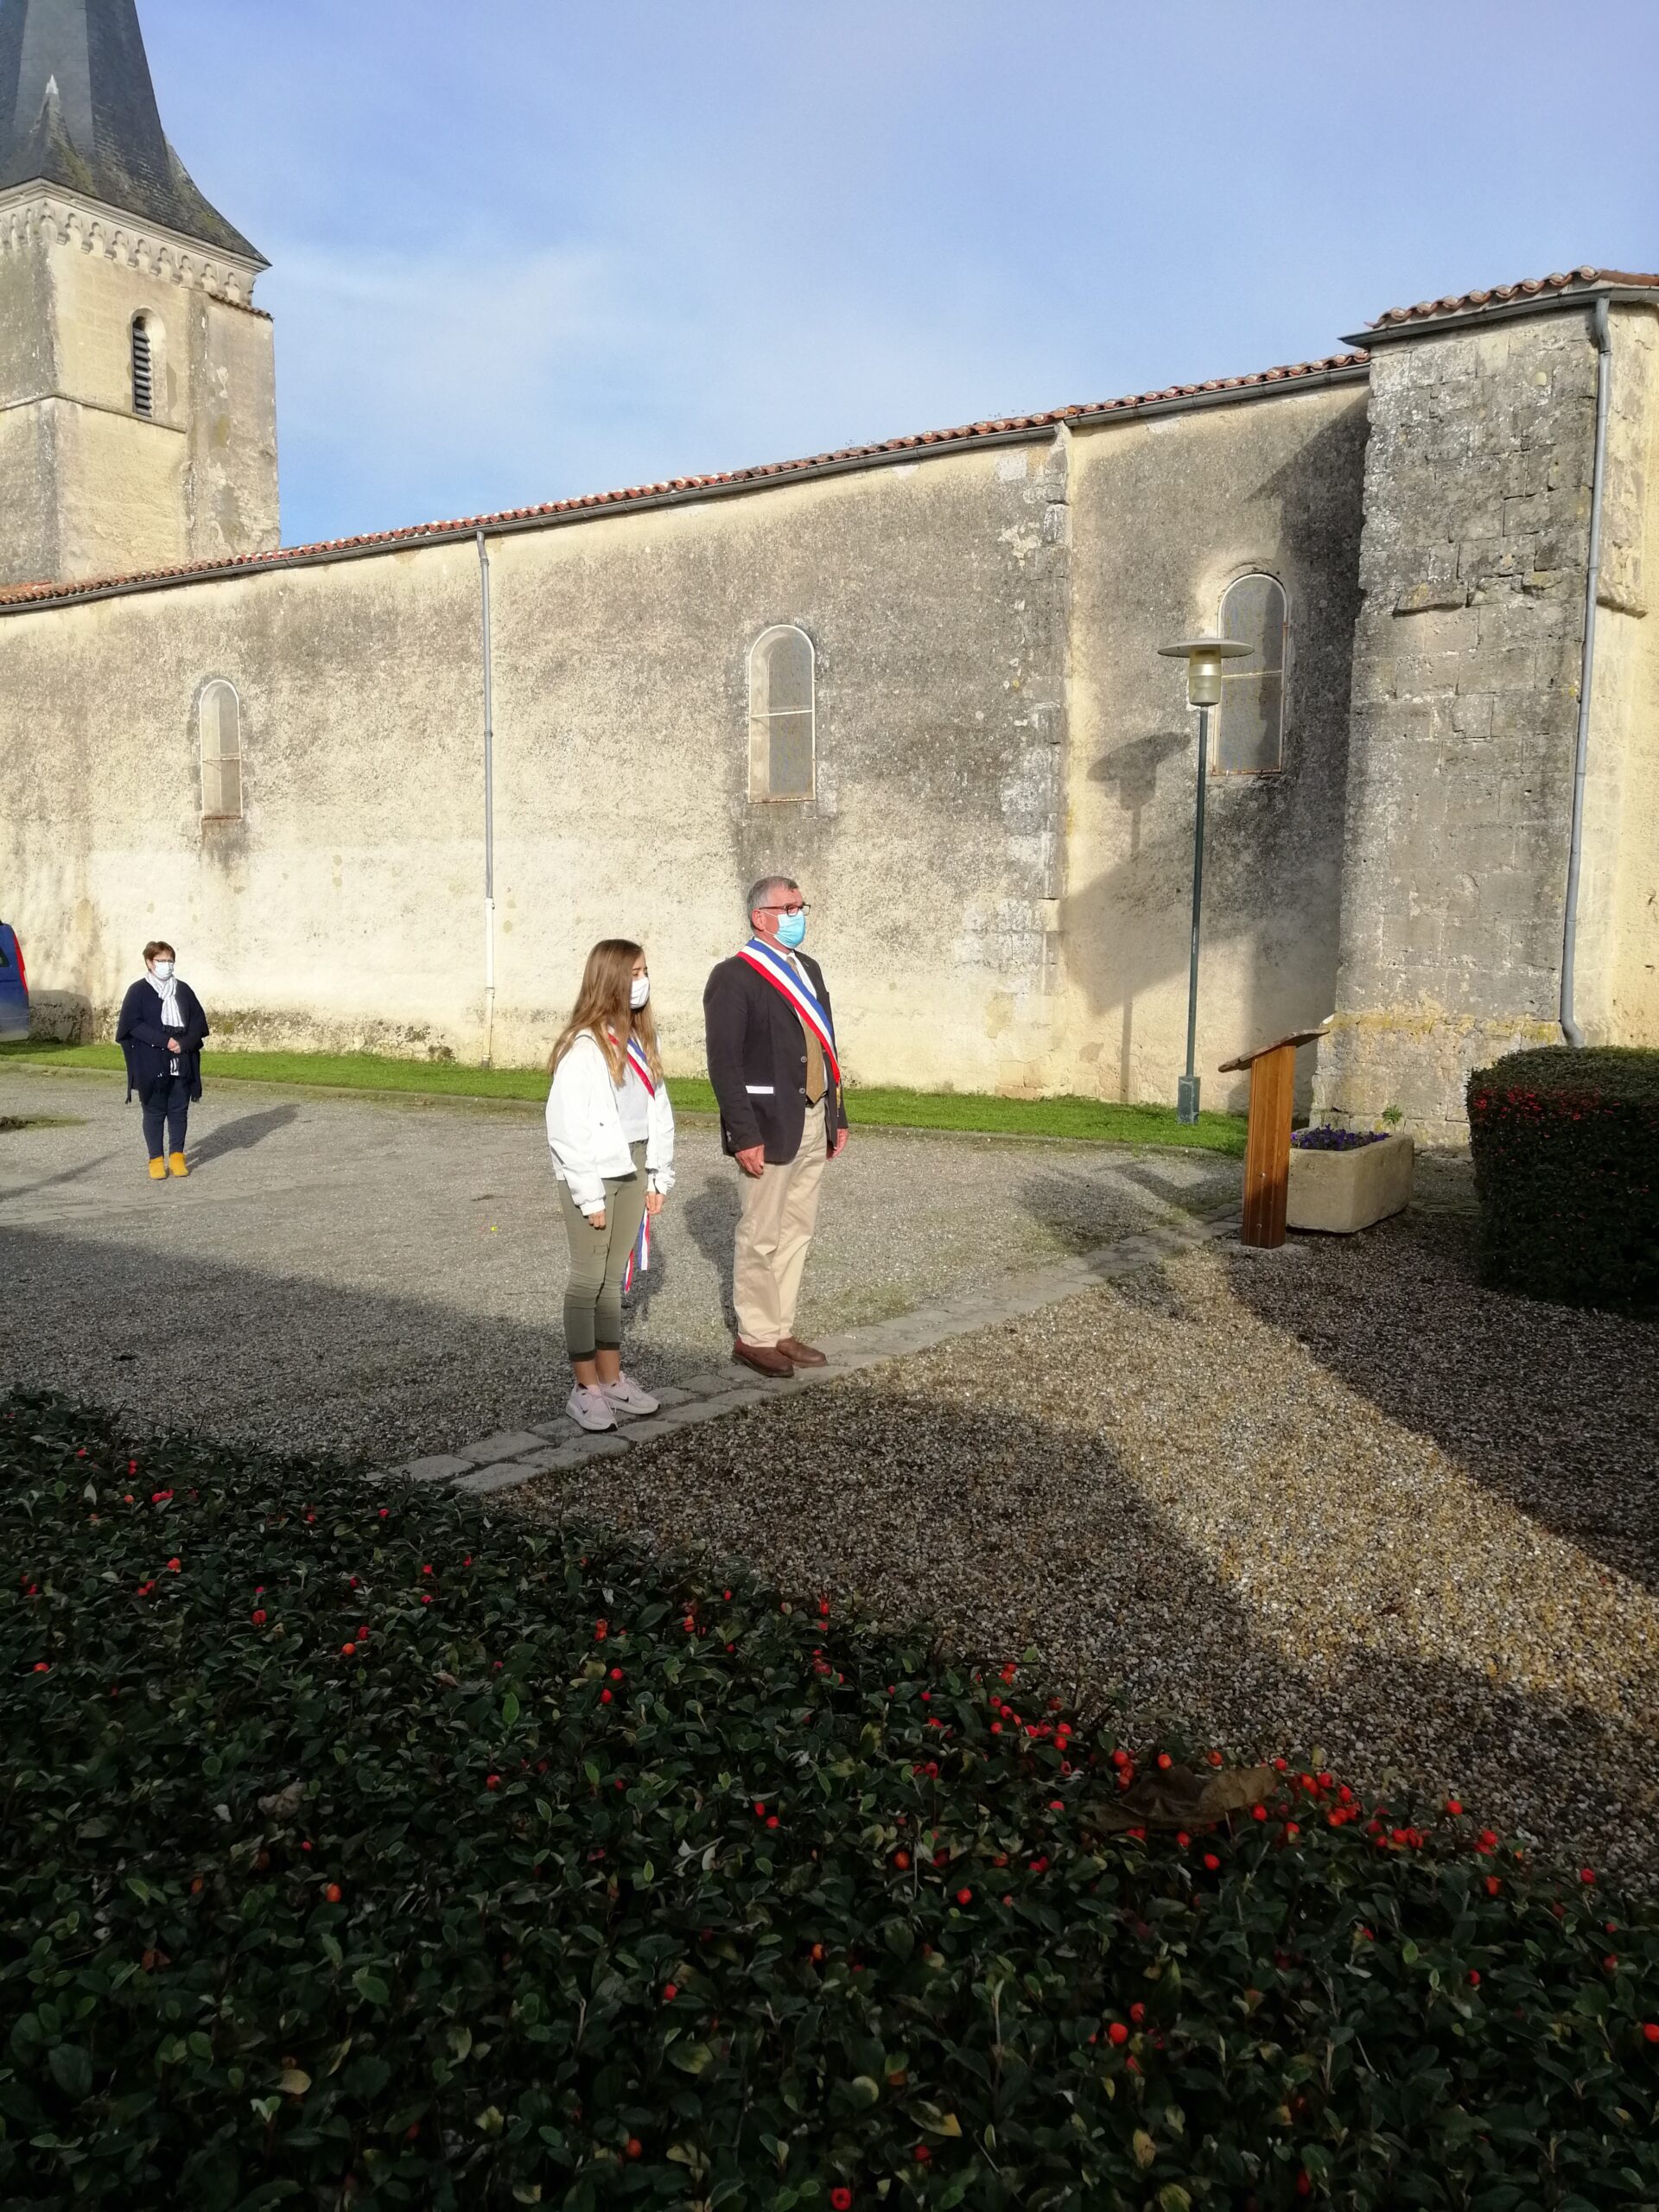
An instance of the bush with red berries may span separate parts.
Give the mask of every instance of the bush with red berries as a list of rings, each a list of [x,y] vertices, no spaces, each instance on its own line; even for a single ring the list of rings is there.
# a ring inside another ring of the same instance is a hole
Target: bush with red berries
[[[1467,1107],[1480,1216],[1482,1273],[1491,1285],[1560,1302],[1643,1312],[1659,1306],[1659,1050],[1607,1047],[1576,1050],[1562,1046],[1510,1054],[1469,1077]]]
[[[275,1463],[185,1441],[129,1448],[92,1414],[19,1398],[0,1402],[1,1656],[11,1688],[0,1763],[0,2205],[134,2212],[262,2206],[796,2208],[1109,2209],[1635,2207],[1659,2201],[1659,1920],[1612,1903],[1589,1868],[1540,1868],[1457,1801],[1379,1807],[1332,1773],[1286,1761],[1246,1782],[1219,1751],[1170,1742],[1164,1760],[1067,1713],[1011,1661],[987,1666],[700,1567],[339,1466]],[[1236,1811],[1179,1827],[1136,1824],[1143,1789],[1235,1782]]]

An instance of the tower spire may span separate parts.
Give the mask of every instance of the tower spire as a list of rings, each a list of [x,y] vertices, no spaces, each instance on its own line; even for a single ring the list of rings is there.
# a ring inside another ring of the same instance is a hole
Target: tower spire
[[[0,190],[36,181],[79,194],[112,208],[263,265],[263,257],[200,194],[167,140],[162,124],[134,0],[0,0]]]

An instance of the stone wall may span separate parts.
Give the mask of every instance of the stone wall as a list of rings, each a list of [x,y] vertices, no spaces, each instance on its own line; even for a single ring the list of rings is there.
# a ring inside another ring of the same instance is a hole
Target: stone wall
[[[1510,1048],[1555,1039],[1586,583],[1597,357],[1590,313],[1567,310],[1452,331],[1391,335],[1373,353],[1350,751],[1337,1028],[1320,1049],[1317,1103],[1338,1117],[1366,1122],[1394,1105],[1429,1140],[1464,1135],[1463,1090],[1468,1070]]]
[[[700,1066],[702,981],[741,934],[742,887],[772,868],[803,881],[855,1081],[1172,1098],[1184,1023],[1192,796],[1181,675],[1154,646],[1204,620],[1238,567],[1268,566],[1290,586],[1296,637],[1287,773],[1213,794],[1205,1060],[1328,1009],[1363,393],[1352,387],[1268,396],[1166,421],[1060,430],[717,499],[693,499],[492,539],[495,689],[496,1058],[537,1062],[563,1017],[588,945],[619,931],[645,941],[671,1069]],[[463,539],[5,616],[10,682],[0,699],[0,886],[27,945],[42,1021],[101,1028],[151,933],[172,938],[225,1046],[274,1043],[480,1057],[484,1050],[481,674],[477,549]],[[817,784],[810,801],[753,803],[747,791],[747,657],[753,638],[772,622],[800,623],[817,649]],[[245,812],[238,822],[201,819],[195,706],[210,678],[232,680],[242,701]]]
[[[1074,442],[1074,629],[1065,944],[1067,995],[1064,1048],[1048,1071],[1052,1089],[1173,1103],[1185,1051],[1195,799],[1196,718],[1185,705],[1184,664],[1159,658],[1160,644],[1216,628],[1222,592],[1241,574],[1271,573],[1287,589],[1290,629],[1282,772],[1210,777],[1197,1058],[1205,1105],[1243,1104],[1249,1079],[1217,1074],[1218,1064],[1252,1046],[1322,1021],[1334,1005],[1352,636],[1366,420],[1364,385],[1353,383],[1262,402],[1176,414],[1079,435]]]

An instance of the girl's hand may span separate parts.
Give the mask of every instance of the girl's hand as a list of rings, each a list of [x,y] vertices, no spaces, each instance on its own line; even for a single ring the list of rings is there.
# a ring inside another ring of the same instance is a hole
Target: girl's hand
[[[605,1208],[601,1207],[586,1217],[595,1230],[602,1230],[606,1224]]]
[[[645,1203],[645,1213],[653,1217],[659,1214],[664,1205],[664,1194],[659,1192],[649,1192],[646,1196]]]

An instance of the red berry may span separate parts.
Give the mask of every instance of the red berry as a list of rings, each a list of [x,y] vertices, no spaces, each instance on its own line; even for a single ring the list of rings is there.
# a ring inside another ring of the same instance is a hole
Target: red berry
[[[340,1647],[341,1656],[349,1657],[355,1655],[356,1649],[356,1645],[354,1642],[348,1641]]]
[[[925,2164],[931,2161],[931,2154],[930,2148],[925,2144],[919,2144],[914,2147],[913,2157],[916,2163]]]
[[[629,2137],[626,2147],[626,2154],[631,2159],[637,2159],[643,2155],[643,2145],[638,2137]]]
[[[1580,1871],[1580,1881],[1586,1885],[1593,1885],[1597,1878],[1593,1869],[1584,1867]]]
[[[836,2187],[830,2191],[830,2202],[834,2212],[849,2212],[854,2202],[853,2191],[848,2187]]]
[[[663,1999],[664,2003],[672,2003],[678,1995],[677,1985],[671,1982],[664,1986]]]
[[[1478,1969],[1469,1969],[1466,1979],[1470,1986],[1475,1987],[1479,1986],[1481,1978]]]
[[[1112,2044],[1121,2046],[1128,2040],[1129,2029],[1122,2022],[1112,2022],[1108,2028],[1108,2038]]]
[[[488,1791],[494,1791],[499,1789],[500,1778],[498,1774],[492,1773],[486,1777],[486,1787]]]
[[[1157,1754],[1156,1764],[1160,1770],[1166,1770],[1173,1765],[1171,1755],[1165,1751],[1161,1751]]]
[[[897,1870],[901,1872],[908,1870],[911,1864],[910,1853],[901,1848],[893,1854],[893,1864]]]
[[[965,1907],[971,1904],[973,1893],[970,1888],[964,1887],[958,1890],[956,1895],[956,1901],[959,1906]]]
[[[1643,2024],[1642,2031],[1644,2039],[1650,2044],[1659,2044],[1659,2022],[1649,2022]]]
[[[1146,2008],[1144,2003],[1137,2002],[1129,2006],[1129,2016],[1131,2022],[1137,2026],[1143,2023],[1146,2013]]]
[[[1452,1797],[1446,1800],[1445,1808],[1447,1814],[1454,1817],[1460,1816],[1464,1808],[1458,1799]]]
[[[1205,1853],[1203,1862],[1206,1870],[1213,1872],[1218,1870],[1221,1861],[1215,1853]]]
[[[341,1901],[343,1893],[340,1885],[336,1883],[330,1883],[325,1890],[325,1897],[329,1904],[338,1904]]]

